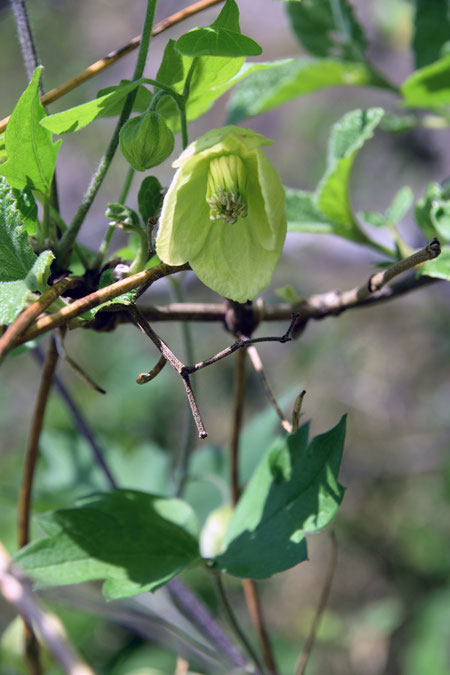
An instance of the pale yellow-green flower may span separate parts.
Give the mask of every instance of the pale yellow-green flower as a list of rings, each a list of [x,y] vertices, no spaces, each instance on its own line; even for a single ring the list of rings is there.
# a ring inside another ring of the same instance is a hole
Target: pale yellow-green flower
[[[190,145],[172,165],[178,169],[164,199],[156,245],[158,255],[162,261],[172,265],[179,265],[189,262],[194,272],[205,285],[228,298],[241,302],[253,299],[269,284],[281,253],[286,233],[286,218],[284,212],[284,191],[279,176],[259,146],[272,143],[267,138],[250,130],[232,126],[228,126],[209,132]]]

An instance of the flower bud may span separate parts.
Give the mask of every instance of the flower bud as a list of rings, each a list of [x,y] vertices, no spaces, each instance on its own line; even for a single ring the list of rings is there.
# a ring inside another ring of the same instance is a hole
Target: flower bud
[[[120,148],[122,153],[132,167],[139,171],[145,171],[159,164],[170,155],[174,147],[174,135],[162,117],[155,112],[151,111],[128,120],[122,128],[120,134]]]

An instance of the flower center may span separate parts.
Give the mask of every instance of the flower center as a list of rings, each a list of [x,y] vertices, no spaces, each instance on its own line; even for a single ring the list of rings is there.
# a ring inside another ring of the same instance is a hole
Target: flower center
[[[206,200],[210,208],[210,220],[215,221],[222,221],[228,224],[234,224],[240,218],[246,218],[248,211],[245,196],[245,190],[247,174],[244,164],[238,155],[232,154],[214,158],[210,161],[207,188],[207,195]]]

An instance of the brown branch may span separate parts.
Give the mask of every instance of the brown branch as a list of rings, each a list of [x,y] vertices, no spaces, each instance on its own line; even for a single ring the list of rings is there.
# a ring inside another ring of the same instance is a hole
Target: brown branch
[[[31,590],[31,582],[13,565],[5,548],[0,542],[0,592],[7,601],[12,604],[25,619],[27,623],[40,633],[44,642],[52,653],[65,672],[71,675],[94,675],[93,671],[78,657],[69,643],[64,629],[59,619],[54,615],[43,611],[35,600]]]
[[[309,298],[294,304],[281,303],[274,305],[264,305],[256,311],[260,322],[282,321],[289,319],[293,312],[298,313],[300,322],[304,325],[310,320],[320,320],[332,316],[336,316],[348,310],[363,308],[398,298],[406,294],[436,283],[442,280],[424,276],[418,278],[414,275],[404,280],[398,281],[375,292],[363,299],[355,301],[355,290],[347,291],[348,295],[344,299],[344,293],[335,290],[328,292],[314,295]],[[141,313],[148,321],[157,322],[187,321],[200,322],[224,322],[226,310],[224,303],[172,303],[164,306],[155,306],[141,307]],[[117,312],[119,322],[129,322],[126,314]],[[349,298],[353,301],[347,305],[343,301]]]
[[[203,423],[195,398],[190,381],[189,375],[186,371],[186,367],[173,353],[167,345],[153,330],[147,322],[141,315],[136,306],[130,305],[128,310],[132,318],[136,324],[150,339],[155,345],[162,355],[170,364],[181,377],[185,388],[186,393],[193,417],[197,427],[199,438],[204,439],[208,435]]]
[[[312,651],[317,634],[328,600],[335,571],[337,563],[337,555],[338,553],[336,535],[332,530],[330,536],[331,550],[331,554],[328,568],[324,584],[317,609],[303,650],[299,658],[294,675],[304,675],[307,664]]]
[[[93,77],[126,55],[139,47],[141,40],[141,35],[135,37],[125,45],[115,50],[92,64],[76,75],[60,85],[44,94],[40,99],[43,105],[45,106],[57,100]],[[179,23],[189,17],[217,4],[223,0],[199,0],[199,1],[171,15],[153,26],[152,36],[156,36],[171,27]],[[0,134],[5,130],[11,116],[11,114],[0,121]]]
[[[52,336],[42,371],[40,384],[32,419],[27,445],[22,479],[19,492],[18,511],[18,547],[21,548],[29,542],[30,516],[33,483],[39,448],[39,443],[45,412],[58,359],[58,355],[53,337]],[[37,675],[41,672],[39,652],[39,645],[31,625],[25,615],[25,655],[29,666],[30,672]]]
[[[15,345],[18,338],[22,335],[38,316],[42,313],[59,297],[68,289],[76,285],[77,280],[72,278],[64,278],[57,282],[37,299],[35,302],[22,312],[8,328],[0,339],[0,364],[8,351]]]
[[[163,263],[157,266],[130,276],[98,290],[71,303],[55,313],[38,318],[36,322],[14,344],[21,344],[61,326],[66,325],[73,319],[105,302],[112,300],[127,292],[134,290],[144,285],[150,285],[164,276],[188,269],[188,265],[176,266],[171,266]],[[124,306],[120,305],[120,310],[124,311]]]

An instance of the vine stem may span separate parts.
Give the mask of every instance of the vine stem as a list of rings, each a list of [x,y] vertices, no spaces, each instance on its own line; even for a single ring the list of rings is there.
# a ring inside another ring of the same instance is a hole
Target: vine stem
[[[58,359],[58,354],[53,336],[51,337],[49,346],[42,371],[39,388],[32,419],[27,445],[22,479],[19,492],[18,511],[18,547],[22,548],[29,542],[30,516],[33,484],[39,449],[39,442],[48,400]],[[23,615],[25,626],[25,656],[31,675],[40,675],[42,671],[40,662],[39,645],[27,616]]]
[[[127,97],[124,104],[117,124],[107,148],[91,180],[90,184],[74,217],[59,243],[56,256],[59,263],[64,265],[66,255],[73,245],[80,229],[95,197],[106,175],[119,143],[120,130],[130,116],[137,93],[135,88]],[[157,0],[148,0],[138,55],[132,81],[136,81],[143,75],[152,33],[152,29],[157,2]]]
[[[263,668],[258,656],[251,645],[239,624],[226,594],[220,571],[219,573],[214,573],[217,589],[230,624],[233,630],[254,662],[260,672],[264,672]]]
[[[239,477],[239,443],[242,424],[246,383],[246,367],[247,347],[237,351],[235,370],[235,384],[233,418],[230,445],[230,470],[231,490],[233,503],[237,505],[240,495],[241,489]],[[242,583],[247,607],[250,617],[258,636],[265,664],[271,674],[276,675],[277,670],[262,610],[255,583],[250,579],[244,579]]]
[[[331,550],[331,554],[327,572],[318,605],[304,649],[300,655],[296,666],[295,675],[304,675],[309,658],[311,654],[323,614],[327,604],[336,567],[338,553],[337,542],[335,533],[331,531],[330,536]]]

